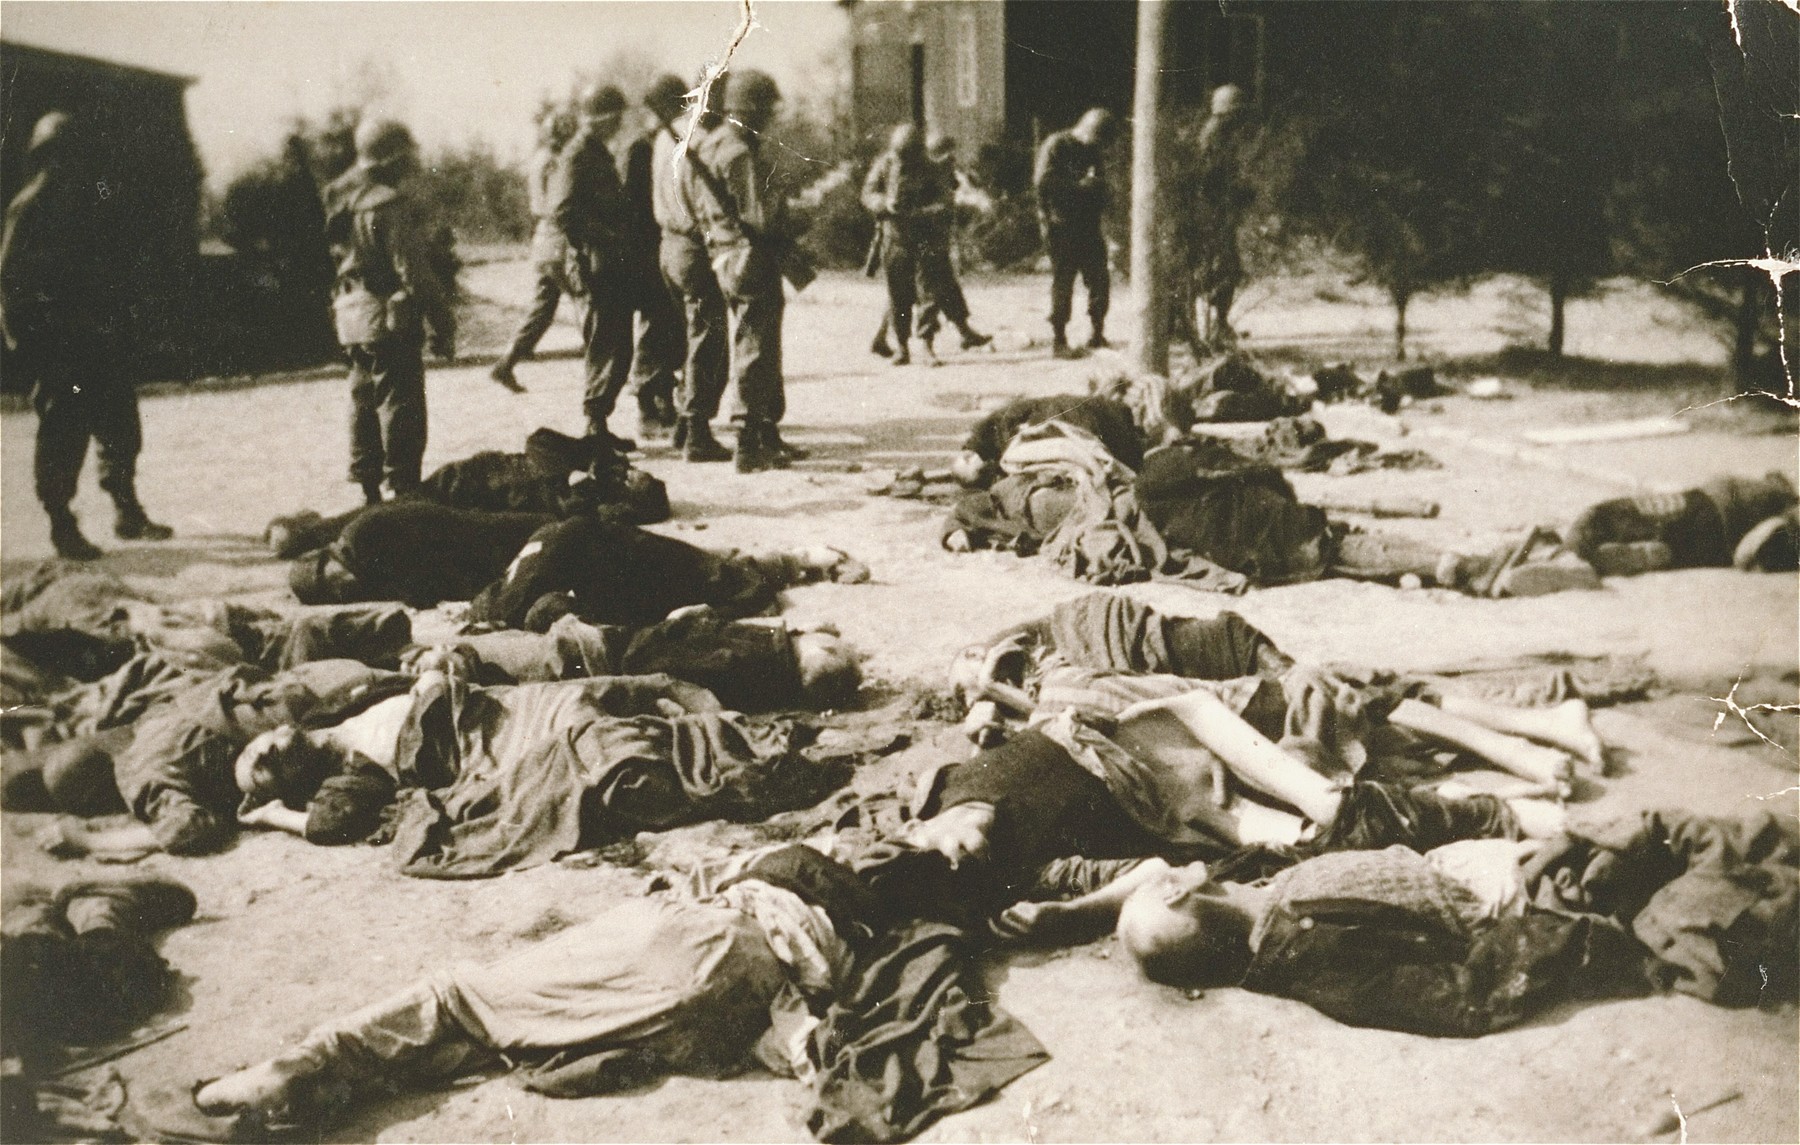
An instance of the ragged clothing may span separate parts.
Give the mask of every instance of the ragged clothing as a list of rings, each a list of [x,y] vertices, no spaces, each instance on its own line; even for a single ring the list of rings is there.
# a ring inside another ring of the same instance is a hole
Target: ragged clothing
[[[1096,437],[1118,461],[1135,471],[1142,463],[1145,442],[1129,407],[1117,399],[1092,395],[1069,395],[1028,398],[1016,398],[982,418],[971,430],[962,447],[964,451],[974,453],[990,465],[997,467],[1003,453],[1019,431],[1026,426],[1057,420],[1084,430]]]
[[[1144,514],[1171,549],[1193,553],[1261,585],[1284,584],[1316,579],[1325,572],[1326,517],[1320,509],[1300,504],[1290,484],[1274,468],[1247,466],[1236,460],[1224,461],[1215,452],[1191,440],[1148,453],[1134,489]]]
[[[557,619],[545,633],[502,631],[461,637],[444,647],[464,661],[470,678],[482,684],[538,683],[592,676],[665,674],[710,690],[727,709],[735,711],[772,711],[806,706],[792,634],[784,626],[737,623],[704,613],[696,613],[641,627],[587,624],[571,614]]]
[[[118,790],[133,815],[148,824],[165,850],[177,854],[203,853],[218,848],[235,830],[235,815],[240,795],[233,774],[234,759],[255,735],[288,724],[302,729],[332,725],[381,700],[407,691],[413,681],[397,673],[380,671],[355,661],[331,660],[308,663],[274,676],[249,667],[232,668],[183,691],[181,695],[142,718],[129,745],[114,760]]]
[[[448,680],[420,690],[399,742],[398,769],[412,790],[400,810],[395,856],[405,874],[436,878],[484,877],[515,867],[534,865],[637,833],[715,817],[747,821],[812,804],[847,778],[847,770],[834,761],[815,762],[799,752],[810,729],[785,719],[753,723],[735,713],[721,712],[709,692],[656,675],[468,690]]]
[[[1800,844],[1792,825],[1768,813],[1726,820],[1672,810],[1624,816],[1576,831],[1549,848],[1534,866],[1533,901],[1544,908],[1601,916],[1628,927],[1659,959],[1658,980],[1663,987],[1734,1007],[1795,998],[1800,944],[1796,907],[1800,894]]]
[[[299,601],[310,604],[395,600],[417,607],[430,607],[444,600],[467,600],[503,574],[530,536],[555,518],[537,513],[494,513],[454,509],[425,501],[401,500],[374,506],[356,515],[330,547],[297,559],[290,568],[290,585]],[[347,569],[347,578],[334,571]]]
[[[1399,845],[1382,850],[1340,853],[1309,859],[1276,876],[1252,931],[1254,954],[1242,984],[1246,989],[1299,1000],[1344,1023],[1437,1036],[1471,1037],[1506,1029],[1567,998],[1639,996],[1649,991],[1643,947],[1616,926],[1534,909],[1493,918],[1478,896],[1446,872],[1453,869]]]
[[[1668,547],[1668,568],[1731,567],[1739,543],[1759,523],[1792,511],[1797,501],[1794,483],[1778,471],[1760,479],[1724,477],[1678,493],[1650,494],[1604,501],[1585,509],[1565,532],[1566,543],[1585,560],[1593,562],[1601,545],[1658,542]]]

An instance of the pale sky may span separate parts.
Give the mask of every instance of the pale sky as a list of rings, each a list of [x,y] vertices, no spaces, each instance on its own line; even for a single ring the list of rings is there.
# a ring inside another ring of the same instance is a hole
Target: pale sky
[[[61,0],[0,0],[0,34],[7,40],[188,75],[198,80],[187,92],[188,119],[211,184],[217,187],[257,159],[277,153],[287,121],[296,115],[318,116],[374,87],[388,92],[379,109],[407,120],[427,149],[485,138],[506,159],[522,159],[532,145],[531,116],[543,94],[566,95],[578,70],[594,74],[621,53],[688,77],[721,54],[738,19],[737,0],[610,0],[599,2],[392,0],[352,3],[275,0],[136,2]],[[828,0],[756,0],[757,27],[739,50],[739,62],[771,72],[792,100],[843,82],[848,70],[847,16]]]

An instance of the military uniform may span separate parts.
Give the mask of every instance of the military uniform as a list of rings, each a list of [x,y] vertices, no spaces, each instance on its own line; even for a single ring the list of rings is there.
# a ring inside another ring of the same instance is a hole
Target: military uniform
[[[668,133],[660,127],[654,134],[638,137],[622,152],[620,173],[633,233],[631,280],[632,303],[639,317],[631,378],[643,423],[666,426],[675,417],[675,393],[685,348],[684,319],[679,298],[665,281],[659,266],[660,228],[654,205],[656,141]]]
[[[728,309],[730,340],[730,376],[744,411],[746,430],[772,431],[785,414],[782,356],[782,326],[785,300],[779,249],[792,239],[785,201],[774,167],[755,136],[730,120],[708,132],[694,136],[691,159],[713,174],[732,201],[725,203],[691,167],[682,173],[683,198],[696,221]]]
[[[878,260],[887,285],[891,328],[903,350],[912,333],[913,311],[923,287],[926,299],[934,299],[931,288],[938,284],[922,280],[924,249],[936,235],[934,224],[947,221],[950,199],[941,186],[941,169],[927,161],[920,146],[914,153],[889,148],[870,167],[862,191],[862,203],[877,219]]]
[[[1108,254],[1100,223],[1108,198],[1100,145],[1082,141],[1070,129],[1049,135],[1038,153],[1034,175],[1041,225],[1052,269],[1050,322],[1060,343],[1071,313],[1074,281],[1079,275],[1087,293],[1089,317],[1097,334],[1103,327],[1110,300]]]
[[[615,159],[606,142],[592,124],[585,124],[564,149],[550,183],[552,214],[569,243],[574,282],[569,285],[585,297],[583,328],[587,382],[582,405],[591,431],[606,431],[606,423],[630,377],[632,361],[634,244],[640,241]]]
[[[557,152],[544,146],[533,154],[527,174],[529,204],[534,223],[530,249],[537,280],[532,307],[502,359],[512,364],[531,358],[543,336],[548,332],[565,289],[564,267],[568,245],[551,211],[550,184],[557,161]]]
[[[423,353],[424,326],[429,324],[435,348],[446,353],[454,346],[455,320],[449,292],[435,270],[425,231],[410,199],[386,176],[361,161],[327,188],[327,232],[337,270],[333,310],[338,338],[350,358],[352,393],[350,477],[376,501],[383,476],[396,497],[418,488],[427,430]]]
[[[728,361],[728,334],[726,304],[693,213],[689,210],[675,161],[676,137],[666,128],[658,133],[652,144],[652,207],[660,233],[659,263],[666,283],[681,301],[685,312],[685,349],[684,380],[676,407],[685,433],[691,434],[693,425],[705,426],[717,415],[727,379]]]
[[[70,510],[90,438],[97,443],[99,483],[119,507],[118,535],[167,537],[167,530],[144,519],[135,491],[135,463],[141,447],[141,424],[127,350],[128,308],[120,290],[122,269],[114,263],[105,181],[83,177],[57,163],[46,163],[8,205],[0,248],[0,321],[10,353],[9,365],[29,378],[38,419],[34,460],[35,491],[52,520],[53,539],[62,555],[90,558],[99,554],[79,533]]]

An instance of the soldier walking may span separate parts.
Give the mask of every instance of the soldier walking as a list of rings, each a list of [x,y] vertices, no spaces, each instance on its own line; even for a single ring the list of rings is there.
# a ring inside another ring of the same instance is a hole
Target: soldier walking
[[[1102,231],[1102,218],[1109,199],[1103,154],[1118,132],[1115,119],[1106,109],[1093,108],[1086,111],[1072,128],[1049,135],[1039,149],[1034,174],[1040,222],[1052,269],[1050,322],[1053,330],[1053,350],[1057,357],[1075,357],[1067,342],[1066,327],[1071,314],[1074,282],[1079,275],[1086,291],[1091,328],[1089,348],[1107,347],[1104,326],[1109,306],[1110,288],[1107,247]]]
[[[653,140],[651,161],[653,213],[660,231],[659,261],[664,280],[683,306],[685,321],[685,355],[673,444],[688,462],[720,462],[730,460],[733,454],[714,438],[710,422],[718,414],[727,379],[728,361],[727,307],[695,218],[686,201],[675,153],[682,131],[678,124],[686,97],[686,86],[678,77],[666,75],[658,79],[644,101],[661,127]],[[718,113],[696,107],[688,113],[696,117],[695,136],[717,129],[721,121]],[[713,83],[713,98],[721,98],[725,79]],[[684,165],[692,160],[684,155],[681,161]]]
[[[327,234],[337,271],[333,309],[338,339],[350,359],[352,400],[350,479],[361,486],[368,504],[381,502],[383,477],[394,496],[406,496],[419,487],[427,427],[424,361],[425,327],[429,326],[431,352],[448,361],[455,356],[456,321],[449,290],[436,271],[427,233],[405,184],[418,167],[417,146],[408,128],[394,121],[376,119],[359,124],[355,134],[357,163],[327,189]]]
[[[534,223],[530,253],[538,277],[532,307],[508,348],[489,374],[494,380],[515,393],[525,392],[514,373],[518,363],[532,358],[541,339],[548,332],[565,289],[564,265],[568,246],[552,214],[550,198],[550,183],[561,151],[575,131],[572,118],[554,108],[546,108],[539,118],[539,145],[530,158],[527,173],[528,200]]]
[[[173,531],[150,520],[136,497],[135,467],[143,436],[127,346],[129,307],[122,293],[107,199],[114,197],[104,170],[92,170],[92,153],[78,140],[75,122],[62,112],[51,112],[37,121],[28,144],[28,160],[36,172],[8,206],[0,249],[0,324],[13,365],[29,377],[38,420],[34,459],[35,490],[50,519],[52,544],[63,558],[93,560],[102,552],[83,535],[71,507],[90,439],[97,444],[99,483],[116,504],[115,535],[121,539],[165,540]]]
[[[783,443],[777,427],[785,412],[781,338],[785,302],[783,277],[803,288],[814,274],[795,242],[795,226],[789,215],[781,174],[761,136],[774,121],[781,95],[771,76],[749,69],[732,78],[724,99],[725,121],[711,131],[695,137],[691,160],[683,169],[682,190],[688,209],[695,219],[727,306],[730,341],[730,374],[745,415],[733,459],[740,473],[782,468],[805,454]]]
[[[620,128],[627,101],[615,85],[591,87],[581,98],[577,132],[562,152],[551,182],[551,212],[569,245],[570,289],[584,299],[583,329],[586,382],[583,405],[590,433],[621,453],[635,448],[635,442],[613,435],[606,424],[629,379],[632,363],[634,243],[644,241],[634,224],[616,161],[608,144]]]
[[[955,141],[937,132],[928,136],[920,156],[901,158],[900,142],[910,149],[917,146],[917,129],[910,124],[897,127],[888,149],[871,168],[863,193],[864,206],[877,216],[878,226],[868,265],[870,273],[884,263],[889,271],[890,304],[871,346],[871,352],[885,358],[896,352],[887,339],[894,322],[896,289],[916,304],[916,330],[929,363],[938,363],[933,342],[945,318],[960,331],[963,350],[989,345],[993,339],[971,327],[969,309],[954,269],[952,251],[958,177],[955,167]],[[911,286],[894,283],[891,253],[912,266]],[[910,362],[906,336],[898,335],[900,342],[896,366]],[[887,204],[904,201],[906,210],[896,213]]]

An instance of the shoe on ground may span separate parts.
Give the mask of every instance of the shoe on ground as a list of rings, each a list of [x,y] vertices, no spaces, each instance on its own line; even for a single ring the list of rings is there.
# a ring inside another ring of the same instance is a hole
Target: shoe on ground
[[[712,463],[730,461],[733,457],[732,452],[715,439],[709,427],[701,426],[693,426],[686,431],[682,445],[683,457],[685,461],[695,463]]]
[[[912,360],[910,352],[908,348],[901,346],[894,354],[890,363],[897,367],[910,365]]]
[[[1111,344],[1102,332],[1096,331],[1091,335],[1086,344],[1088,349],[1104,349],[1111,348]]]
[[[752,473],[789,467],[789,459],[783,454],[779,439],[772,425],[762,425],[747,422],[739,434],[734,459],[735,470],[740,473]]]
[[[173,530],[168,526],[151,521],[140,507],[132,507],[120,511],[114,527],[115,536],[122,540],[164,541],[173,537]]]
[[[888,358],[894,354],[893,349],[885,338],[879,337],[871,342],[870,349],[871,353],[879,357]]]
[[[517,380],[512,363],[501,361],[494,366],[489,374],[490,378],[507,390],[516,394],[521,394],[527,392],[525,387]]]
[[[83,535],[73,514],[62,514],[51,517],[51,540],[58,555],[66,559],[78,561],[91,561],[101,557],[104,553]]]
[[[1053,344],[1052,353],[1054,358],[1062,360],[1076,360],[1085,356],[1085,352],[1071,346],[1065,341],[1060,341]]]
[[[779,455],[787,461],[805,460],[811,456],[810,451],[791,445],[782,439],[777,428],[772,426],[767,429],[768,441]]]
[[[970,329],[962,333],[960,345],[963,350],[970,350],[985,347],[993,343],[993,336]]]

